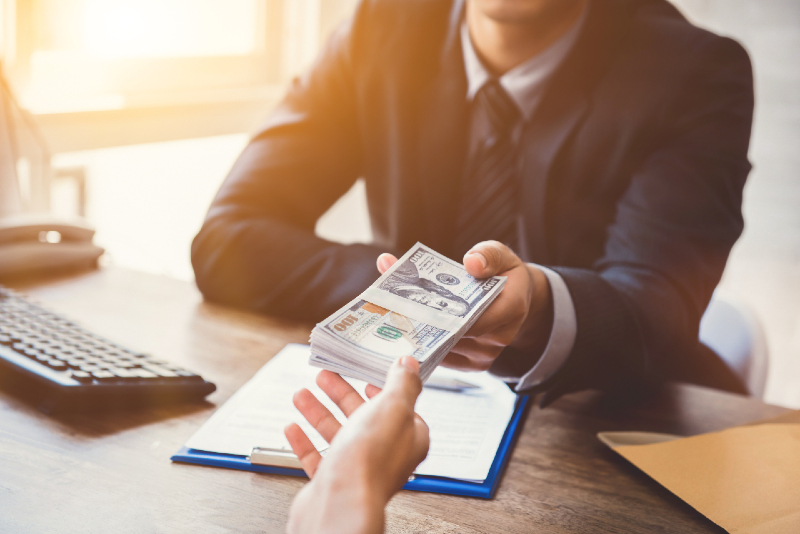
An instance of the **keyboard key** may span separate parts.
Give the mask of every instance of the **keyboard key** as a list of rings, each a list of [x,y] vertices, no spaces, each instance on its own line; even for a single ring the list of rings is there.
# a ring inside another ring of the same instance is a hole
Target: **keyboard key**
[[[91,374],[83,371],[77,370],[72,370],[71,373],[71,377],[80,382],[85,383],[90,383],[94,380]]]
[[[130,370],[137,376],[141,378],[157,378],[160,376],[146,369],[140,368]]]
[[[131,370],[127,369],[116,368],[112,368],[108,370],[118,377],[124,380],[134,380],[139,378],[139,375],[135,372]]]
[[[164,378],[178,378],[179,376],[174,372],[164,367],[157,365],[147,364],[141,365],[144,369],[156,374]]]
[[[105,382],[118,380],[118,378],[115,374],[105,370],[98,370],[100,371],[95,371],[91,373],[94,378],[102,382]]]
[[[186,370],[181,369],[175,371],[179,376],[186,380],[199,381],[203,380],[201,376]]]
[[[68,366],[63,362],[59,360],[53,359],[52,359],[47,362],[46,363],[47,366],[55,370],[60,371],[64,371],[68,369]]]

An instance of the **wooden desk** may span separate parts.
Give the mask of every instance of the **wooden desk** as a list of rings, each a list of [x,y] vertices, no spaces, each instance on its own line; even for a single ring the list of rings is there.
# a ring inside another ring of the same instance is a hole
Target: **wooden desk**
[[[198,371],[219,386],[206,404],[149,410],[118,415],[77,415],[48,417],[6,392],[0,391],[0,532],[282,532],[291,500],[304,483],[303,479],[170,463],[169,457],[226,400],[288,342],[307,342],[310,326],[242,313],[204,303],[192,284],[120,269],[106,269],[65,278],[11,284],[99,333],[131,347],[150,352]],[[786,410],[751,399],[691,386],[673,386],[634,406],[615,405],[598,393],[587,392],[565,397],[546,410],[532,409],[495,498],[491,501],[402,491],[389,505],[387,531],[395,533],[426,532],[468,533],[581,532],[720,532],[720,529],[603,446],[595,437],[597,431],[638,429],[689,435],[776,415]]]

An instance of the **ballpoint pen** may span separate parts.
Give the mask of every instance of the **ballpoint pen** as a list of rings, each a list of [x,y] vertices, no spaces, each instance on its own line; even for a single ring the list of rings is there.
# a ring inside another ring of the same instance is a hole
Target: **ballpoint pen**
[[[292,468],[302,468],[302,465],[297,457],[291,449],[281,449],[262,447],[253,447],[249,458],[250,464],[265,465]],[[327,452],[328,448],[326,447],[318,451],[323,458]]]
[[[468,382],[453,378],[430,377],[423,385],[426,388],[437,389],[458,392],[468,390],[481,389],[478,385]]]

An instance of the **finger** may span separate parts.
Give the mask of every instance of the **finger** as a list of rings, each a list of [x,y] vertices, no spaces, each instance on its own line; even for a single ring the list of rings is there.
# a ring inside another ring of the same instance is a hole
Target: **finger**
[[[418,454],[417,465],[423,461],[427,455],[429,449],[430,443],[429,427],[419,415],[415,414],[414,423],[415,432],[414,449]]]
[[[441,364],[445,367],[463,371],[484,371],[488,369],[491,364],[486,362],[477,362],[463,355],[455,353],[451,351],[443,360]]]
[[[284,433],[294,453],[298,458],[306,474],[312,479],[321,461],[321,456],[303,430],[296,423],[292,423],[284,428]]]
[[[469,274],[477,278],[484,278],[497,275],[522,264],[521,261],[512,250],[502,243],[495,241],[486,241],[476,244],[464,257],[464,264]]]
[[[326,370],[322,370],[317,376],[316,381],[319,386],[340,409],[348,417],[359,407],[364,403],[364,400],[358,392],[346,381],[338,374]]]
[[[531,282],[531,276],[529,270],[524,264],[520,263],[519,267],[504,273],[508,278],[505,288],[470,329],[466,335],[474,337],[483,335],[489,332],[499,331],[506,327],[513,331],[510,342],[518,329],[522,324],[530,311],[530,299],[536,291],[544,291],[544,295],[549,295],[548,288],[537,288]]]
[[[411,445],[406,451],[406,453],[402,459],[404,463],[404,471],[411,474],[414,470],[426,457],[429,451],[430,441],[429,428],[419,415],[415,414],[413,420],[413,436]],[[405,480],[399,480],[398,489],[405,483]]]
[[[478,364],[490,365],[505,347],[505,345],[498,344],[488,341],[483,338],[462,338],[451,350],[452,353],[458,354],[467,358]]]
[[[375,386],[371,384],[368,384],[365,389],[365,393],[368,399],[372,398],[382,391],[382,389]]]
[[[303,389],[294,394],[293,398],[293,402],[295,406],[305,418],[329,444],[341,427],[341,425],[325,406],[307,389]]]
[[[397,258],[393,255],[388,253],[383,253],[378,257],[377,262],[377,267],[380,273],[382,274],[388,270],[393,264],[397,262]]]
[[[469,338],[479,338],[486,343],[498,345],[508,345],[513,341],[526,316],[524,312],[514,313],[503,312],[499,306],[495,311],[490,306],[483,315],[490,314],[485,317],[483,316],[467,331],[462,339]]]
[[[398,395],[413,406],[422,390],[422,383],[419,374],[419,363],[412,356],[404,356],[396,360],[390,368],[387,377],[385,386],[383,390],[393,395]]]

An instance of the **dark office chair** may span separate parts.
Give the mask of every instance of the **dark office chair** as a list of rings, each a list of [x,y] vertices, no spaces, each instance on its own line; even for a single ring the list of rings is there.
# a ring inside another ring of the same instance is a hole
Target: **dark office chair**
[[[754,312],[745,304],[716,292],[713,297],[700,323],[700,341],[711,349],[742,379],[751,396],[763,398],[769,364],[768,350],[764,331]]]

